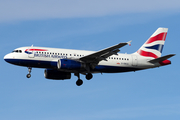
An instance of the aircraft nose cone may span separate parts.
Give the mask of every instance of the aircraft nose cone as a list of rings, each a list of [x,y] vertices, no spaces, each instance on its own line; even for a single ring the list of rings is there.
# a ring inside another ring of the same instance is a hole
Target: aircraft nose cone
[[[4,60],[9,63],[11,63],[10,60],[11,62],[12,56],[9,54],[8,54],[4,56]]]

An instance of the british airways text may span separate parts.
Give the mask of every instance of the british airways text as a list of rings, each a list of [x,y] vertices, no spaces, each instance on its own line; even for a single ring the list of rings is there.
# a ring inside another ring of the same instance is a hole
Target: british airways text
[[[66,56],[62,56],[56,55],[42,54],[35,53],[34,56],[35,57],[42,57],[47,58],[45,57],[50,58],[55,58],[66,59],[68,57]]]

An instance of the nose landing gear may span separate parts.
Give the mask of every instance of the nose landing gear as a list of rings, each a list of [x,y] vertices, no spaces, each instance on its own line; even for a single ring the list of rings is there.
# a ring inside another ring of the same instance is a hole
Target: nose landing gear
[[[32,77],[31,76],[31,72],[32,68],[30,67],[28,67],[28,71],[29,73],[25,76],[28,78]]]

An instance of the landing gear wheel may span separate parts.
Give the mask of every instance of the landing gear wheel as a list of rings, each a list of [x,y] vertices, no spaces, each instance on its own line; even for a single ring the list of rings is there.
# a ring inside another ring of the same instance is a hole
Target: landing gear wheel
[[[32,77],[31,76],[31,72],[32,68],[30,67],[28,67],[28,71],[29,73],[25,76],[28,78]]]
[[[92,79],[93,75],[90,73],[89,72],[86,76],[87,81],[88,80]]]
[[[81,86],[83,83],[84,82],[80,79],[79,78],[76,82],[77,87],[78,86]]]
[[[27,76],[25,77],[30,78],[31,76],[31,74],[27,74]]]

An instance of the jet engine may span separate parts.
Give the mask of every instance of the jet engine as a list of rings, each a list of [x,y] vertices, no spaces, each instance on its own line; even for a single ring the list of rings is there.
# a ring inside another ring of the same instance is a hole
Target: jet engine
[[[71,73],[69,72],[64,72],[51,69],[46,69],[44,72],[44,74],[45,78],[50,79],[58,80],[71,79]]]
[[[83,68],[83,64],[81,62],[73,60],[67,59],[59,59],[57,63],[58,70],[59,69],[72,70],[77,70]]]

